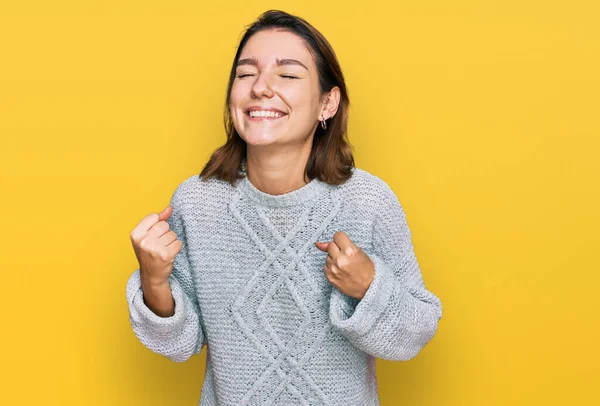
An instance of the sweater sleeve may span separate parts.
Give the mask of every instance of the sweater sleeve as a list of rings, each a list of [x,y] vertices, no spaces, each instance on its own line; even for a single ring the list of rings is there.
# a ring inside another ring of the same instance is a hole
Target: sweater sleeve
[[[167,317],[161,317],[155,314],[144,302],[139,268],[135,270],[128,280],[126,288],[126,296],[128,304],[131,325],[135,334],[142,344],[155,353],[162,355],[175,362],[183,362],[189,359],[192,355],[200,353],[205,343],[205,337],[200,309],[195,292],[194,283],[188,253],[188,243],[181,214],[181,209],[183,202],[179,201],[178,188],[173,195],[171,202],[173,213],[167,221],[170,227],[182,242],[182,248],[175,258],[172,272],[169,278],[170,287],[175,303],[175,310],[174,315]]]
[[[332,293],[330,303],[330,318],[333,326],[343,333],[351,343],[365,352],[382,359],[404,361],[414,358],[426,344],[433,338],[442,314],[442,306],[439,298],[426,289],[414,251],[411,235],[402,206],[394,193],[386,184],[381,198],[383,205],[376,215],[373,225],[373,248],[367,253],[376,266],[374,278],[364,297],[360,300],[347,296],[334,287]]]

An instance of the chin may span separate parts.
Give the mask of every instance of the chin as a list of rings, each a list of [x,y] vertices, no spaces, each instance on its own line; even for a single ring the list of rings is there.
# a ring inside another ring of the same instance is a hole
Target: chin
[[[240,136],[247,144],[252,145],[265,145],[274,144],[278,142],[278,138],[272,135],[267,133],[268,134],[264,134],[250,135],[246,134],[244,135],[240,134]]]

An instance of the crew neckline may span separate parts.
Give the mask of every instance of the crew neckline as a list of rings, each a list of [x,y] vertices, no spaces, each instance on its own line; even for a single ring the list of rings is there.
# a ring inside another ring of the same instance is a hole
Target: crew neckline
[[[304,203],[311,200],[317,196],[329,186],[327,183],[322,181],[317,178],[312,179],[310,182],[299,188],[283,194],[275,195],[264,192],[254,186],[246,175],[238,182],[238,187],[248,198],[261,205],[269,207],[279,207],[290,206]]]

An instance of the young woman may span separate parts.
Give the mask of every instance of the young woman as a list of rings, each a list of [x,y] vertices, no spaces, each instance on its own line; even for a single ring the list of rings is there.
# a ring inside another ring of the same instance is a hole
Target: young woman
[[[146,215],[130,234],[140,266],[127,281],[127,297],[133,331],[147,348],[176,362],[184,362],[207,345],[206,369],[199,405],[333,405],[356,406],[379,405],[374,359],[410,360],[433,338],[443,311],[439,298],[425,288],[402,205],[384,180],[354,166],[351,146],[346,139],[349,100],[340,65],[328,41],[305,20],[274,9],[265,13],[248,28],[239,45],[231,70],[225,109],[226,143],[215,151],[201,173],[184,180],[174,192],[169,206],[161,212]]]

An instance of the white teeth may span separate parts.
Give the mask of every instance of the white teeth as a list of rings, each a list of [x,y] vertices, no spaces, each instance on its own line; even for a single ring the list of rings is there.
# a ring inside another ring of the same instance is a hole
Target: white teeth
[[[272,111],[250,111],[249,114],[252,117],[281,117],[282,115],[281,113]]]

